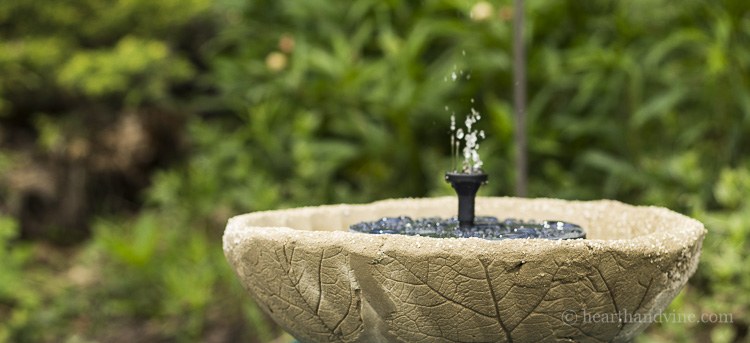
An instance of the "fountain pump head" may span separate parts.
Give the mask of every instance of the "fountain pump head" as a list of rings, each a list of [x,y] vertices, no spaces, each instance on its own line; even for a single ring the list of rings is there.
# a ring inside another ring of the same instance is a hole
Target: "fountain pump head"
[[[458,217],[460,228],[470,228],[474,226],[475,210],[475,197],[480,186],[488,181],[488,175],[479,170],[478,172],[464,173],[449,172],[445,174],[445,180],[452,185],[458,196]]]

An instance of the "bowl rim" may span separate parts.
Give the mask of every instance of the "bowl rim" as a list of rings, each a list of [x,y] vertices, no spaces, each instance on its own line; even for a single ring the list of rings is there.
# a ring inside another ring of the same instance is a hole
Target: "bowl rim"
[[[514,205],[531,207],[543,203],[549,206],[596,207],[625,210],[663,220],[669,220],[673,225],[657,225],[650,233],[634,235],[630,238],[554,240],[527,238],[523,239],[489,240],[478,238],[438,238],[419,236],[395,235],[372,235],[350,232],[345,229],[321,229],[315,230],[294,228],[309,221],[316,215],[326,214],[329,218],[375,207],[383,207],[401,209],[406,212],[422,206],[444,206],[455,202],[455,197],[439,197],[437,198],[407,198],[382,200],[364,204],[346,204],[311,206],[277,210],[260,211],[239,215],[229,219],[224,236],[225,250],[233,245],[239,239],[293,240],[307,244],[334,244],[355,245],[352,249],[357,250],[356,246],[399,242],[399,245],[410,246],[430,247],[434,249],[413,249],[413,254],[430,253],[437,248],[448,246],[463,247],[470,246],[484,251],[491,250],[521,249],[525,250],[544,251],[573,248],[590,250],[629,251],[649,256],[655,256],[680,250],[686,250],[705,238],[706,231],[702,223],[686,216],[662,207],[650,206],[635,206],[612,200],[577,201],[545,198],[477,197],[478,213],[481,205],[496,202],[508,202]],[[267,224],[270,216],[278,218],[277,223]]]

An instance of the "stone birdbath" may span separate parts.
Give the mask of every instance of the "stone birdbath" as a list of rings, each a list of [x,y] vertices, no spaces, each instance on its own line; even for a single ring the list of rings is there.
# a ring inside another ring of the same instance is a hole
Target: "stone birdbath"
[[[230,219],[223,238],[224,254],[240,281],[266,313],[301,342],[449,342],[630,341],[667,307],[697,268],[705,230],[700,222],[664,208],[632,206],[607,200],[586,202],[557,200],[486,197],[476,198],[475,210],[478,215],[546,220],[553,219],[576,223],[586,228],[586,239],[569,240],[513,239],[492,241],[479,238],[438,238],[389,234],[373,235],[348,232],[349,225],[378,218],[400,216],[423,217],[444,216],[455,212],[457,201],[454,197],[388,200],[364,205],[336,205],[251,213]]]

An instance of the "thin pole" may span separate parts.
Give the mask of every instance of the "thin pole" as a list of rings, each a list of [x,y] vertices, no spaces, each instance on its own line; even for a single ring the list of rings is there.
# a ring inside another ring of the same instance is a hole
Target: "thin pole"
[[[523,0],[514,0],[514,23],[513,38],[514,68],[513,72],[514,78],[514,97],[515,119],[515,128],[516,178],[516,187],[515,192],[517,196],[522,197],[527,196],[527,150],[525,113],[526,109],[526,66],[525,51],[523,39],[524,11]]]

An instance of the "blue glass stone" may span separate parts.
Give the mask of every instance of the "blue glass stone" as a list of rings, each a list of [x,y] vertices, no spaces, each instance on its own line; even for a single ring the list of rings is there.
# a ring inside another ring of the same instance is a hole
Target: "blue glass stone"
[[[475,218],[475,223],[499,223],[499,221],[496,217],[480,216]]]
[[[531,235],[539,235],[541,232],[539,230],[528,227],[520,227],[514,230],[519,233],[525,233]]]
[[[457,217],[443,219],[436,217],[414,219],[402,215],[401,217],[385,217],[373,222],[362,222],[350,226],[350,231],[355,232],[377,234],[393,234],[416,235],[443,238],[449,237],[460,238],[477,237],[492,240],[523,238],[561,239],[578,239],[586,237],[584,230],[579,226],[571,223],[559,221],[547,221],[537,222],[533,220],[525,221],[510,218],[500,221],[495,217],[481,216],[475,218],[475,225],[469,229],[460,227]]]
[[[379,229],[375,229],[371,231],[368,233],[375,234],[397,234],[400,233],[394,230],[380,229]]]

